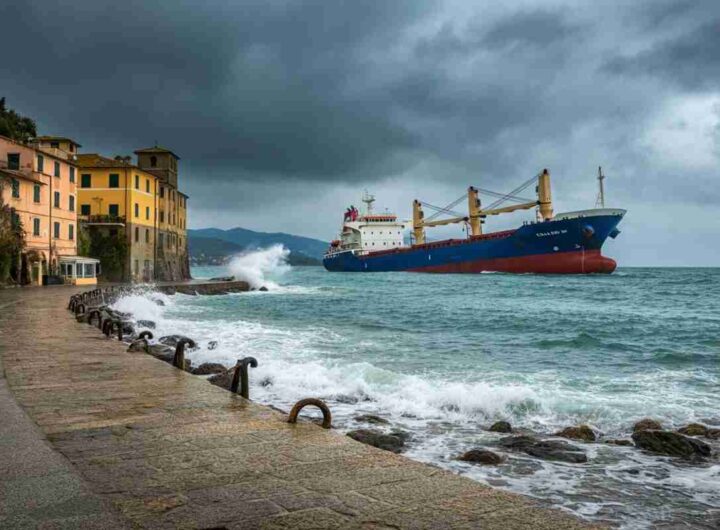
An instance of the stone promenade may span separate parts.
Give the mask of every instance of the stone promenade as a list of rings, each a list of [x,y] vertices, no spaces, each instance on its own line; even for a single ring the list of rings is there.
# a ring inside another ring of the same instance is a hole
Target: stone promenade
[[[199,528],[203,529],[438,528],[559,529],[588,527],[565,513],[540,508],[527,498],[486,487],[463,477],[355,442],[347,437],[309,422],[288,425],[285,415],[232,394],[143,353],[128,353],[120,342],[105,338],[96,327],[77,323],[65,306],[74,289],[63,287],[0,290],[0,528]]]

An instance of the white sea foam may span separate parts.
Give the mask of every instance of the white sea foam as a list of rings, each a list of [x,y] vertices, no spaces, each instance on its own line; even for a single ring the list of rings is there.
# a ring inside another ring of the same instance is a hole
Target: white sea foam
[[[291,269],[286,260],[291,252],[282,245],[273,245],[267,248],[244,252],[232,258],[227,269],[239,280],[247,281],[254,288],[266,287],[277,288],[278,284],[274,281]]]

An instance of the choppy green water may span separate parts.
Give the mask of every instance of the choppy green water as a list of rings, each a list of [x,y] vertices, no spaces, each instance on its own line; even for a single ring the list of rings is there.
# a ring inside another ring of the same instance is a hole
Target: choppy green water
[[[261,364],[252,374],[254,399],[286,407],[301,397],[316,396],[327,400],[334,411],[336,425],[344,430],[361,426],[352,418],[360,413],[380,414],[414,435],[407,456],[439,464],[491,484],[526,493],[591,518],[634,528],[662,522],[708,523],[720,511],[720,465],[715,457],[703,463],[689,464],[642,453],[636,449],[594,444],[583,445],[590,460],[586,465],[550,463],[514,454],[499,468],[475,467],[452,460],[455,455],[474,447],[492,447],[500,436],[482,429],[497,419],[507,419],[515,426],[548,435],[569,424],[588,423],[609,438],[628,437],[634,421],[651,415],[673,429],[692,421],[720,424],[720,269],[622,269],[610,276],[452,275],[328,273],[319,268],[297,268],[274,277],[277,287],[269,292],[206,298],[177,296],[163,309],[136,299],[125,301],[138,314],[157,320],[162,332],[182,332],[200,341],[219,340],[218,349],[203,348],[192,355],[195,363],[210,360],[233,364],[237,358],[252,354]],[[217,269],[195,269],[194,276],[205,277],[226,273]]]

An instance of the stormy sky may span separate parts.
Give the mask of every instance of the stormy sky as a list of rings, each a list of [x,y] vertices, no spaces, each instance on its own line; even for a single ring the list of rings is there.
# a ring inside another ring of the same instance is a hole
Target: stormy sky
[[[36,119],[41,133],[71,136],[83,145],[83,151],[123,155],[158,142],[182,156],[180,182],[190,199],[190,227],[243,227],[266,231],[284,231],[328,240],[336,234],[344,207],[358,201],[365,187],[378,196],[377,206],[408,217],[414,197],[442,206],[461,195],[470,184],[501,191],[510,190],[546,166],[552,173],[556,212],[595,207],[597,166],[606,172],[607,205],[629,209],[619,239],[607,243],[604,252],[625,265],[720,265],[720,0],[516,0],[500,2],[445,0],[219,0],[191,1],[27,0],[0,4],[0,25],[4,49],[0,63],[0,91],[11,107]],[[490,220],[487,229],[512,227],[533,214],[528,212]],[[431,237],[462,234],[456,229],[429,233]]]

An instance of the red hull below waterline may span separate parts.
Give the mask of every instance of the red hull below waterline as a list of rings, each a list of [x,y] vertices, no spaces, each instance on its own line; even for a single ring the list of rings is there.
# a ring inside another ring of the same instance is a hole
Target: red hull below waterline
[[[504,258],[484,259],[409,269],[413,272],[436,273],[471,273],[494,272],[555,274],[569,274],[612,273],[617,267],[615,260],[601,255],[601,250],[577,251]]]

